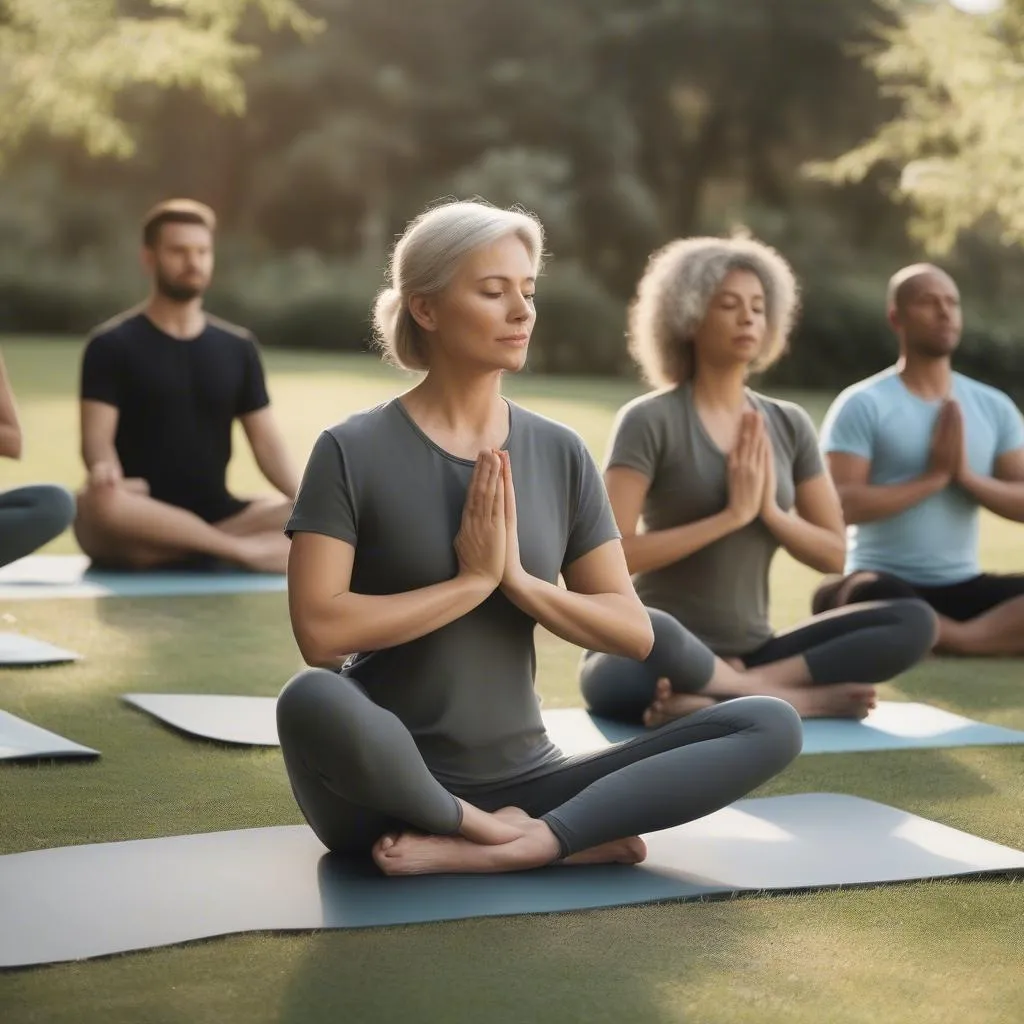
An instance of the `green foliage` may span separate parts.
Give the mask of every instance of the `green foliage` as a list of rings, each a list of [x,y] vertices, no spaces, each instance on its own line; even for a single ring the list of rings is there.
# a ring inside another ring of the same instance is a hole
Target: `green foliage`
[[[237,39],[243,18],[250,9],[260,10],[272,28],[286,27],[308,37],[319,25],[292,0],[153,0],[137,5],[141,15],[125,15],[118,0],[0,0],[0,158],[17,147],[30,129],[37,128],[55,136],[78,140],[94,155],[132,156],[136,149],[131,129],[116,111],[116,99],[127,87],[142,85],[196,90],[218,112],[240,114],[246,102],[240,70],[257,55],[258,49]]]
[[[866,59],[887,94],[899,100],[900,111],[868,140],[832,162],[810,165],[810,174],[836,183],[861,181],[876,166],[895,166],[901,173],[892,193],[897,200],[909,200],[916,214],[911,223],[912,234],[934,253],[948,253],[963,230],[994,219],[1004,243],[1024,243],[1024,45],[1024,1],[1011,0],[990,16],[969,15],[944,3],[908,6],[899,25],[880,32],[883,45]]]

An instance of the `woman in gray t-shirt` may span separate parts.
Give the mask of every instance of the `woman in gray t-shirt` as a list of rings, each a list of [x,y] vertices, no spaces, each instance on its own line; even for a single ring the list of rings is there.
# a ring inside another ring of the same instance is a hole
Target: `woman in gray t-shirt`
[[[797,286],[789,266],[776,252],[753,240],[696,238],[673,242],[652,257],[631,311],[630,350],[649,381],[659,389],[626,405],[617,415],[604,478],[637,592],[651,612],[656,637],[654,650],[644,663],[590,651],[583,659],[580,682],[591,709],[603,715],[657,724],[738,694],[771,693],[787,699],[804,716],[864,717],[875,702],[874,686],[917,663],[932,647],[936,618],[920,600],[876,602],[815,618],[783,634],[774,636],[769,620],[769,567],[780,545],[802,563],[820,572],[842,571],[846,534],[839,501],[821,460],[814,427],[803,408],[749,390],[748,373],[766,368],[783,353],[797,304]]]
[[[646,853],[639,835],[694,819],[734,801],[782,769],[800,751],[800,720],[788,703],[765,696],[732,701],[588,756],[567,758],[546,737],[534,688],[536,622],[577,645],[642,660],[654,642],[650,620],[633,588],[599,471],[575,432],[502,399],[501,375],[521,369],[535,318],[532,299],[542,245],[541,226],[528,216],[470,202],[438,206],[414,221],[395,249],[391,286],[379,296],[375,316],[386,354],[405,368],[427,371],[422,381],[405,394],[324,431],[311,454],[290,521],[289,605],[296,639],[309,668],[287,683],[278,702],[278,729],[288,774],[299,806],[317,835],[333,851],[370,854],[386,874],[520,870],[559,861],[636,863]]]

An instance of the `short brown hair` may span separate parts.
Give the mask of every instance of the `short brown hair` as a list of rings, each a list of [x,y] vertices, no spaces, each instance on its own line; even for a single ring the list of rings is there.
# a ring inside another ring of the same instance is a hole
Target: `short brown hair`
[[[162,226],[168,223],[199,224],[205,227],[212,233],[216,227],[216,215],[210,207],[197,201],[188,199],[170,199],[158,203],[147,212],[142,224],[143,242],[147,248],[152,248],[157,244]]]

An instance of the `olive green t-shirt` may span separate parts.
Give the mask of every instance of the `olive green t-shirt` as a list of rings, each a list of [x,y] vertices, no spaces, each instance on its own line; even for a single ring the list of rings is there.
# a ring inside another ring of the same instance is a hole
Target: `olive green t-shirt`
[[[769,620],[769,567],[779,543],[759,518],[744,527],[670,565],[634,576],[636,590],[645,604],[671,614],[717,654],[729,656],[751,653],[773,635]],[[617,416],[606,467],[623,466],[640,472],[651,481],[642,512],[643,528],[651,533],[695,522],[721,512],[728,504],[727,458],[706,432],[694,405],[690,383],[645,395],[624,406]],[[793,506],[797,485],[824,472],[815,430],[807,413],[798,406],[749,391],[748,398],[764,415],[775,458],[778,504],[786,511]]]
[[[544,730],[534,684],[536,661],[534,642],[535,622],[498,591],[466,615],[418,639],[381,650],[361,652],[349,659],[344,670],[361,683],[373,701],[394,713],[410,731],[428,767],[441,782],[455,787],[514,778],[560,757]],[[354,546],[351,591],[371,595],[398,594],[455,578],[459,566],[454,547],[474,463],[445,452],[420,430],[397,398],[356,415],[320,434],[308,462],[287,531],[321,533]],[[569,564],[619,535],[599,471],[580,437],[567,427],[509,402],[510,430],[504,446],[509,453],[515,489],[521,562],[528,573],[553,584]]]

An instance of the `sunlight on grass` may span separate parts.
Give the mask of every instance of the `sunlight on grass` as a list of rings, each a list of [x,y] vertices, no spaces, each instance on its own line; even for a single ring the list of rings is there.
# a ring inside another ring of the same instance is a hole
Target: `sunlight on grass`
[[[91,962],[0,974],[0,1019],[6,1024],[137,1024],[142,1021],[292,1024],[412,1019],[427,1021],[558,1021],[738,1024],[866,1024],[873,1021],[982,1024],[1015,1021],[1024,996],[1019,950],[1024,946],[1024,887],[1002,879],[807,894],[316,934],[239,936]],[[103,752],[97,763],[0,766],[0,853],[90,842],[301,822],[277,749],[241,749],[190,740],[123,704],[119,695],[133,691],[273,695],[300,666],[282,593],[222,597],[0,602],[3,626],[79,650],[82,663],[45,669],[2,671],[2,707]],[[802,757],[757,793],[843,792],[889,803],[999,842],[1019,846],[1024,832],[1024,748],[988,747]],[[51,479],[74,487],[79,480],[75,392],[81,343],[21,341],[3,343],[29,441],[25,462],[4,464],[4,484]],[[301,463],[320,429],[407,388],[409,379],[368,358],[267,350],[270,389],[290,447]],[[1018,662],[932,660],[881,689],[883,697],[925,701],[991,722],[1024,729],[1024,684]],[[617,406],[639,392],[637,382],[523,377],[509,381],[508,393],[522,404],[575,427],[600,459]],[[578,706],[577,648],[538,630],[538,689],[548,707]],[[773,618],[780,629],[804,618],[817,575],[780,554],[772,569]],[[986,517],[982,529],[984,562],[999,571],[1024,570],[1021,527]],[[265,488],[240,436],[230,481],[241,493]],[[819,419],[829,396],[795,395]],[[67,533],[50,550],[73,551],[74,539]]]

